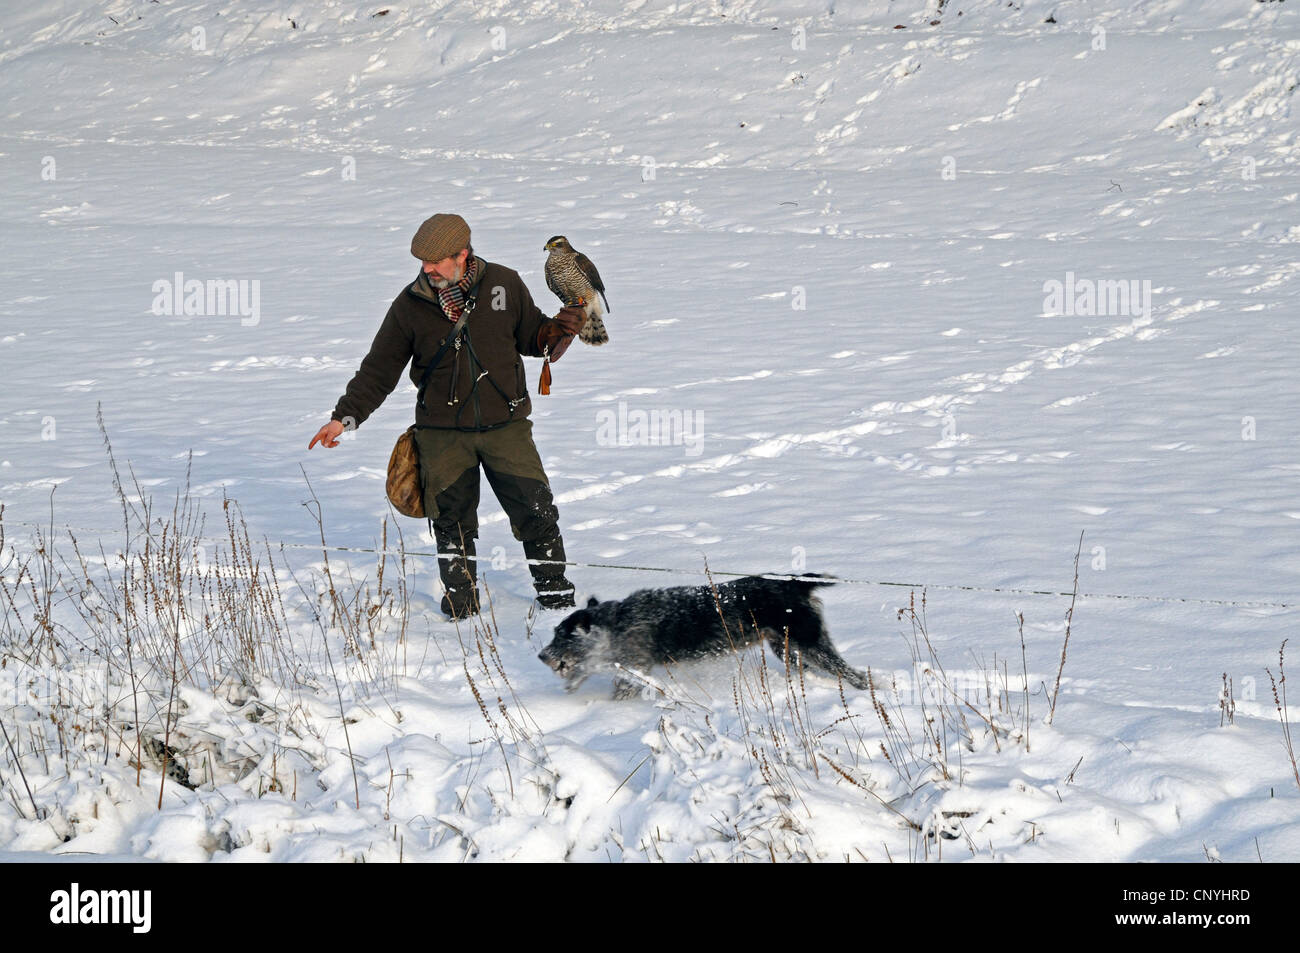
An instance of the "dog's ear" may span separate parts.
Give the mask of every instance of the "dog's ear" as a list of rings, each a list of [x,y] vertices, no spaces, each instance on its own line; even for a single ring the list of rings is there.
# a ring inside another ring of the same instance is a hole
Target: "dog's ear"
[[[599,605],[599,600],[593,596],[588,599],[587,608],[591,608]]]

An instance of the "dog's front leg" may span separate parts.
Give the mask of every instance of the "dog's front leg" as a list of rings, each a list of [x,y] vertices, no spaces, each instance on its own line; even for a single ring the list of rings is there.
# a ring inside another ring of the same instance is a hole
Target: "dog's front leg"
[[[629,679],[620,676],[615,678],[612,698],[619,701],[626,700],[637,697],[640,693],[641,685]]]

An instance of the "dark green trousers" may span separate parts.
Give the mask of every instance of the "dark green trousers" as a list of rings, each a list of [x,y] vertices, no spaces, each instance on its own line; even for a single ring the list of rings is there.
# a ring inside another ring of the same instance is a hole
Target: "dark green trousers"
[[[524,419],[490,431],[470,432],[421,428],[414,432],[419,455],[426,513],[430,518],[438,551],[449,556],[439,561],[444,584],[453,603],[472,594],[476,574],[474,541],[479,529],[477,510],[480,498],[480,472],[485,475],[493,492],[508,517],[513,535],[524,544],[525,556],[530,560],[544,560],[544,564],[529,563],[537,592],[573,588],[564,577],[564,548],[558,524],[558,511],[532,437],[532,421]]]

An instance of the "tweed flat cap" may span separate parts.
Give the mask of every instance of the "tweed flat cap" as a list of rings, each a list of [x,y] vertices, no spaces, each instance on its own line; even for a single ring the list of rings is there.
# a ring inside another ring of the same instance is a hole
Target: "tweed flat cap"
[[[437,213],[423,222],[412,239],[411,254],[419,260],[437,262],[457,254],[470,245],[470,228],[463,218],[457,214]]]

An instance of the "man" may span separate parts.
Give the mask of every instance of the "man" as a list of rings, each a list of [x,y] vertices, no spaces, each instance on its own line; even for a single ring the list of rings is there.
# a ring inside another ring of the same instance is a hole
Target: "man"
[[[549,320],[536,306],[518,273],[473,255],[468,224],[457,214],[436,214],[423,223],[412,240],[411,253],[423,262],[421,273],[393,301],[366,357],[333,411],[331,421],[320,429],[309,445],[337,446],[339,434],[364,422],[393,390],[409,360],[411,380],[418,386],[415,439],[419,459],[424,507],[433,529],[445,593],[440,607],[449,617],[462,618],[478,611],[475,551],[481,467],[509,519],[513,534],[522,542],[540,604],[544,609],[573,607],[575,589],[564,573],[565,553],[551,490],[531,435],[530,403],[521,356],[558,356],[586,320],[583,307],[570,307]]]

